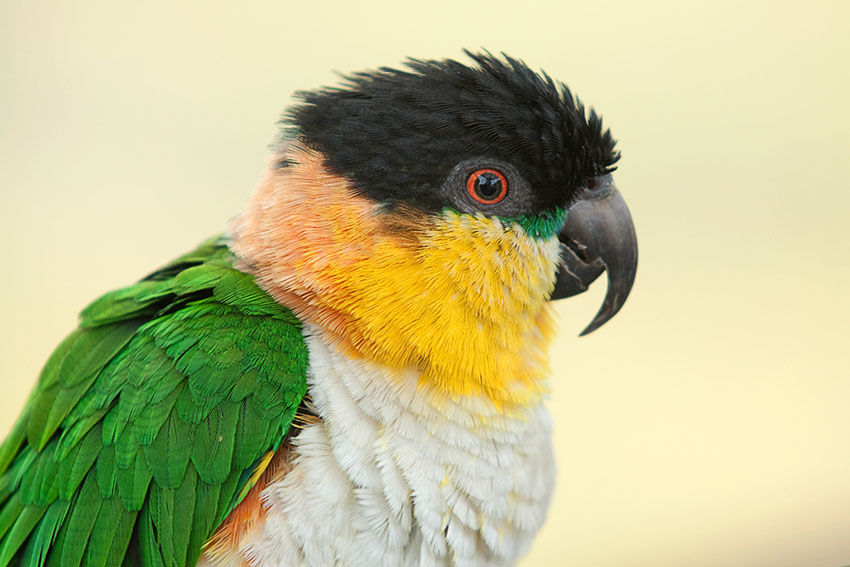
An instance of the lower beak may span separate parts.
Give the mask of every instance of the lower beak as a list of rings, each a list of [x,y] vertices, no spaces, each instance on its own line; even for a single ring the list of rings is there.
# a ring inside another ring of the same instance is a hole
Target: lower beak
[[[604,271],[608,271],[608,289],[603,303],[592,322],[581,332],[581,337],[597,329],[613,317],[626,301],[635,279],[638,253],[636,236],[630,213],[622,197],[616,188],[610,175],[595,178],[593,188],[587,188],[568,209],[566,223],[559,233],[561,261],[551,299],[561,299],[581,293]]]

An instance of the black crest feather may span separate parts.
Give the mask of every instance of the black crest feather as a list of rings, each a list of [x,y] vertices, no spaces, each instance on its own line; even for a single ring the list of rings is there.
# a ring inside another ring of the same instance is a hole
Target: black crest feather
[[[347,75],[340,86],[297,93],[302,102],[289,110],[283,120],[290,130],[324,155],[329,168],[353,181],[357,189],[377,201],[389,204],[403,202],[437,211],[443,207],[436,190],[457,162],[474,157],[484,156],[509,162],[525,177],[536,195],[536,208],[541,211],[565,205],[586,179],[610,171],[619,157],[614,140],[592,108],[589,113],[564,84],[553,81],[548,75],[535,73],[523,62],[503,54],[501,59],[486,52],[477,54],[466,52],[476,65],[466,65],[454,60],[406,60],[406,69],[383,68]]]

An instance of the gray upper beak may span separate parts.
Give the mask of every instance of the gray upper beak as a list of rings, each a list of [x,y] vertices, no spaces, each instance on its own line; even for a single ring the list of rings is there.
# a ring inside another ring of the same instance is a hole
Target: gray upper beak
[[[635,279],[638,253],[635,229],[628,209],[610,174],[595,178],[568,210],[566,222],[559,234],[561,261],[551,299],[560,299],[586,291],[591,283],[604,271],[608,271],[608,288],[603,304],[592,321],[582,332],[580,336],[586,335],[600,327],[614,316],[626,301]]]

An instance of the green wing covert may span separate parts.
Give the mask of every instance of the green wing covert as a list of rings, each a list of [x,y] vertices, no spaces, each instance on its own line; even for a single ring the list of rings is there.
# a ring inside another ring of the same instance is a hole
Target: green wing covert
[[[0,566],[194,566],[206,541],[249,489],[252,475],[264,455],[276,449],[286,436],[306,389],[307,352],[298,319],[259,288],[251,276],[234,268],[234,259],[221,239],[213,239],[132,286],[106,294],[83,311],[80,326],[52,354],[16,425],[0,450]]]

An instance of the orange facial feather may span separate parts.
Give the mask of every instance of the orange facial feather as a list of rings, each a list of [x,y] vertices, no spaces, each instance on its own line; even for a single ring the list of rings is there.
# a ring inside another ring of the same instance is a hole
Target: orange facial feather
[[[234,224],[232,248],[266,291],[302,318],[318,325],[327,336],[355,355],[395,368],[414,367],[422,371],[420,383],[453,396],[482,395],[502,407],[527,404],[539,396],[540,381],[548,372],[545,351],[551,332],[549,301],[558,257],[557,239],[536,240],[516,225],[485,216],[450,212],[431,214],[401,206],[390,211],[358,194],[347,180],[327,171],[318,152],[296,145],[288,152],[289,167],[269,171],[243,214]]]

